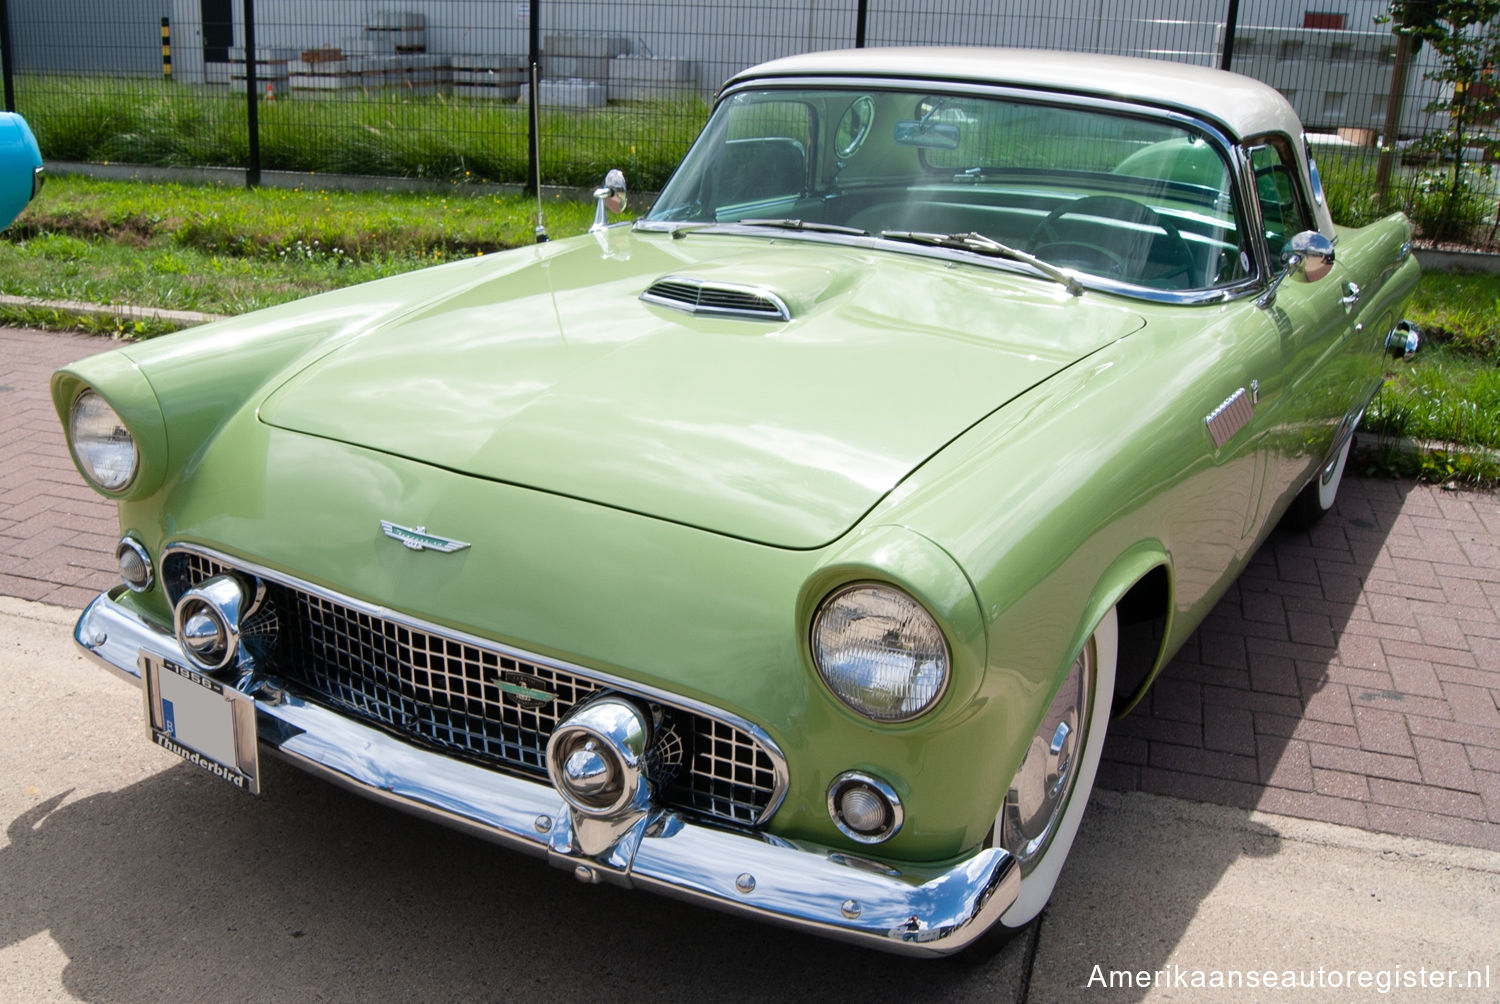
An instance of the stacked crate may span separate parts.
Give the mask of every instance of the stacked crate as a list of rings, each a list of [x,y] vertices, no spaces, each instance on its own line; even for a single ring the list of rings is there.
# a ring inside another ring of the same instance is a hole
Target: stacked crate
[[[343,91],[360,87],[359,72],[345,56],[341,48],[331,47],[303,50],[298,58],[289,64],[289,85],[292,91],[299,96],[314,96]]]
[[[365,42],[364,51],[372,55],[426,54],[426,25],[425,16],[419,13],[381,10],[376,12],[366,25],[364,33]]]
[[[269,47],[257,47],[254,64],[258,91],[275,95],[278,91],[284,95],[289,92],[289,71],[291,62],[299,56],[295,50]],[[229,50],[229,85],[232,92],[244,94],[247,88],[246,53],[244,47],[234,47]]]
[[[513,55],[488,56],[476,54],[454,56],[452,60],[452,91],[455,97],[516,101],[528,76],[525,57]]]
[[[448,57],[427,54],[426,24],[424,14],[381,10],[375,12],[361,31],[344,37],[340,45],[302,50],[289,67],[290,89],[300,96],[315,97],[374,91],[398,92],[403,95],[426,95],[446,91],[453,79]]]
[[[692,61],[623,54],[611,59],[609,70],[609,96],[611,100],[633,101],[666,98],[685,98],[693,95],[697,89],[695,65]]]

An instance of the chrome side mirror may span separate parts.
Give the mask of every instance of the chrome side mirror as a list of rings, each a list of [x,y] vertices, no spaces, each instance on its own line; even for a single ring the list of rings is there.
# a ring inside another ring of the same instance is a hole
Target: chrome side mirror
[[[1310,283],[1319,281],[1329,274],[1335,261],[1334,242],[1317,231],[1303,231],[1290,238],[1281,250],[1280,259],[1283,271],[1273,279],[1267,289],[1256,302],[1258,307],[1267,308],[1273,304],[1280,285],[1289,276],[1295,276],[1302,281]]]
[[[597,199],[595,217],[589,232],[605,229],[606,224],[606,213],[617,214],[623,212],[627,205],[626,190],[626,183],[623,173],[618,169],[611,169],[606,175],[602,186],[594,190],[593,195]]]
[[[1281,262],[1289,273],[1296,274],[1306,282],[1315,282],[1323,278],[1330,272],[1335,261],[1335,251],[1332,241],[1317,231],[1304,231],[1292,237],[1281,252]]]

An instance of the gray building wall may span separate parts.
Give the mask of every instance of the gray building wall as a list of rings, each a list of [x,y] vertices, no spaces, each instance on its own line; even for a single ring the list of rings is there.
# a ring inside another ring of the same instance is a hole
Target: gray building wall
[[[172,0],[11,0],[8,4],[14,69],[19,72],[78,72],[146,75],[161,74],[160,18],[172,15]]]

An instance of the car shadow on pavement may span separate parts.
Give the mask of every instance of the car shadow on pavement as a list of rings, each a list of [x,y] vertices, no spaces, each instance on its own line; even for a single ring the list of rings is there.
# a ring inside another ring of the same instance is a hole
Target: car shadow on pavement
[[[852,992],[867,1000],[1018,1000],[1027,946],[1021,939],[986,966],[917,963],[734,918],[647,894],[579,883],[547,864],[365,801],[275,761],[266,761],[264,796],[251,798],[186,764],[175,765],[127,787],[70,801],[68,791],[52,794],[7,823],[8,845],[0,847],[0,883],[7,904],[0,916],[0,953],[45,931],[66,958],[62,986],[78,1000],[148,1003],[164,1000],[576,1000],[644,992],[650,999],[846,999]]]

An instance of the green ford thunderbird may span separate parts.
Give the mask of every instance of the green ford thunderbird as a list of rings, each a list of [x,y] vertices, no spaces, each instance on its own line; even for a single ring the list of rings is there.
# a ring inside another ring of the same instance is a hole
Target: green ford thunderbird
[[[875,49],[789,57],[745,71],[724,85],[706,128],[648,213],[628,226],[606,221],[625,184],[611,172],[592,232],[320,296],[84,360],[55,374],[52,391],[80,473],[120,509],[120,584],[88,606],[75,632],[81,646],[144,689],[151,740],[251,792],[267,753],[379,800],[539,856],[589,881],[644,889],[895,952],[926,956],[986,947],[1036,918],[1049,898],[1089,797],[1110,717],[1127,712],[1282,517],[1309,522],[1333,506],[1354,430],[1390,362],[1417,347],[1401,310],[1419,274],[1401,216],[1351,230],[1332,222],[1301,125],[1275,90],[1236,75],[1168,63],[1023,51]]]

